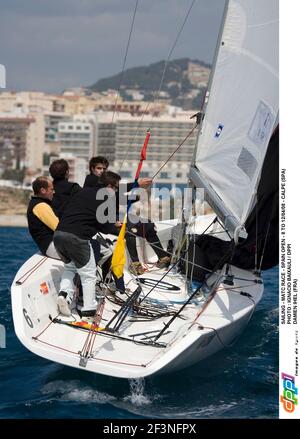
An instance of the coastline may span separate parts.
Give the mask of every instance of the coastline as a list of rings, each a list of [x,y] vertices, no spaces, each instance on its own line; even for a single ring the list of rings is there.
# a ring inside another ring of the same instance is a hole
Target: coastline
[[[28,225],[26,215],[0,215],[0,227],[28,227]]]

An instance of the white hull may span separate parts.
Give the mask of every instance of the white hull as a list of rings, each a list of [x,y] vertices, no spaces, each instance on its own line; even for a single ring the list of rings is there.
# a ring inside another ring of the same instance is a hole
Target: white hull
[[[220,281],[214,292],[206,296],[200,294],[185,308],[181,315],[185,319],[177,317],[155,343],[154,339],[170,320],[172,316],[165,316],[153,319],[146,319],[134,314],[127,316],[117,333],[102,331],[97,332],[91,356],[84,366],[80,359],[80,353],[87,338],[89,330],[69,325],[72,320],[82,321],[74,310],[73,318],[59,317],[56,302],[63,263],[35,254],[21,267],[12,284],[12,300],[13,316],[16,334],[25,347],[37,355],[62,364],[105,375],[124,378],[137,378],[157,374],[167,373],[190,366],[208,357],[233,342],[246,325],[263,293],[263,286],[260,279],[251,272],[231,267],[235,285],[227,285]],[[151,306],[161,311],[163,306],[170,311],[177,312],[188,297],[185,280],[182,275],[169,273],[163,280],[163,287],[154,289],[151,293]],[[120,305],[113,303],[114,297],[106,296],[102,321],[99,325],[103,328],[119,309]],[[155,282],[166,272],[157,269],[148,271],[141,278],[144,295],[151,287],[146,282]],[[163,242],[170,238],[170,227],[160,227],[160,236]],[[125,280],[128,287],[133,291],[138,287],[134,280],[126,271]],[[59,323],[50,320],[59,319]],[[240,292],[252,295],[241,295]]]

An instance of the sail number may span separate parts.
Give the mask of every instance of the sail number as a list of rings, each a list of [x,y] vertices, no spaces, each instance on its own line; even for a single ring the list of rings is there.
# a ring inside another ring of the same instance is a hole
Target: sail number
[[[26,309],[24,307],[23,309],[23,314],[26,321],[30,328],[33,328],[34,326],[32,321],[28,314]]]

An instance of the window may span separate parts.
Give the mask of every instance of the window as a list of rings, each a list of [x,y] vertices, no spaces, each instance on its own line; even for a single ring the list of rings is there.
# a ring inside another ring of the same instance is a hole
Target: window
[[[169,177],[167,172],[161,172],[160,177],[160,178],[164,179],[168,179]]]
[[[131,172],[129,171],[121,171],[120,175],[121,175],[122,178],[131,178]]]

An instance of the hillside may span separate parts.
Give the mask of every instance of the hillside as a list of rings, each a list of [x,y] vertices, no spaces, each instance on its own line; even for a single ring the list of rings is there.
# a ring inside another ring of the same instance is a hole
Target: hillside
[[[178,59],[169,62],[165,74],[161,92],[158,98],[166,101],[172,105],[182,106],[186,109],[198,108],[201,99],[207,84],[210,71],[210,66],[200,61],[187,58]],[[146,66],[142,66],[128,69],[124,71],[120,94],[126,100],[139,100],[152,101],[155,93],[159,90],[162,76],[165,66],[165,61],[160,61]],[[121,79],[121,73],[107,78],[101,79],[89,87],[92,91],[103,92],[111,89],[118,91]]]
[[[0,215],[24,215],[26,214],[28,202],[31,195],[30,191],[26,191],[21,189],[17,189],[5,187],[0,187]]]

